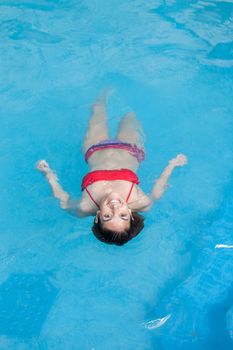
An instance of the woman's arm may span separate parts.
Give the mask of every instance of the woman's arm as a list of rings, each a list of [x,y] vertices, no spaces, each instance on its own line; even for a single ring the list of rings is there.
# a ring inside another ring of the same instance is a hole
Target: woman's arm
[[[159,178],[155,182],[155,184],[152,190],[151,196],[153,200],[157,200],[160,199],[164,192],[167,187],[167,184],[168,180],[172,173],[175,168],[175,167],[180,166],[187,164],[187,159],[185,155],[181,154],[179,154],[174,158],[169,161],[168,165],[164,170]]]
[[[77,217],[82,217],[86,216],[85,212],[82,211],[80,205],[80,200],[73,200],[71,199],[69,194],[63,190],[58,181],[58,179],[56,175],[45,160],[40,160],[37,164],[37,169],[44,174],[51,187],[53,194],[55,198],[59,199],[61,208],[65,209],[68,212],[72,215],[79,216]]]
[[[156,180],[153,188],[150,195],[146,195],[140,188],[137,188],[137,196],[135,200],[129,202],[129,206],[132,211],[135,212],[141,212],[148,211],[152,206],[154,201],[160,199],[164,192],[167,187],[167,182],[175,167],[184,165],[187,163],[187,159],[185,155],[179,154],[174,159],[170,160],[168,165],[164,170],[159,178],[159,179]]]

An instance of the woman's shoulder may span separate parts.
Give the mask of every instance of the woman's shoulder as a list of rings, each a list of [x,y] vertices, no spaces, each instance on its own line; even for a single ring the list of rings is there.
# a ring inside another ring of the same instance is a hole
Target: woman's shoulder
[[[89,197],[86,192],[87,191],[83,191],[80,200],[80,207],[81,211],[87,215],[87,216],[90,215],[90,216],[95,215],[98,208],[97,207],[93,201],[91,201]]]
[[[152,203],[151,197],[144,193],[139,186],[135,186],[135,190],[133,191],[131,199],[130,199],[128,204],[130,209],[134,211],[145,211],[149,209],[151,207]]]

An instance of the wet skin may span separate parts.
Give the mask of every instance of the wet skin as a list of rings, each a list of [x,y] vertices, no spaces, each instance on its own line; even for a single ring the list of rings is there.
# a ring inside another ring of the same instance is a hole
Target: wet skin
[[[102,199],[99,205],[99,209],[96,216],[98,221],[99,219],[104,229],[113,230],[117,232],[121,232],[129,229],[130,225],[131,214],[131,210],[129,209],[127,204],[123,198],[117,192],[112,192]]]

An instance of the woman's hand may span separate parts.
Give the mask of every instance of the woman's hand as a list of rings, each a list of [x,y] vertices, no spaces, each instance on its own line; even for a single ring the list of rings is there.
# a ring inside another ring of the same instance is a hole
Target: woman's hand
[[[38,170],[44,174],[49,183],[51,187],[55,198],[58,198],[60,201],[60,205],[63,209],[67,209],[68,207],[69,194],[63,190],[58,181],[58,179],[55,173],[50,167],[48,163],[44,160],[41,160],[37,162],[36,166]]]
[[[168,165],[164,170],[160,176],[158,180],[156,180],[155,184],[152,191],[152,197],[154,200],[158,200],[163,194],[167,186],[167,184],[168,180],[172,173],[175,168],[175,167],[180,166],[187,164],[187,160],[186,156],[182,154],[178,154],[177,156],[169,161]]]
[[[56,175],[52,169],[50,167],[48,163],[44,160],[39,160],[41,161],[38,161],[36,166],[38,170],[44,174],[48,180],[54,180],[58,181],[58,179]]]
[[[178,154],[176,157],[169,161],[169,165],[172,165],[173,167],[180,166],[185,166],[183,165],[187,164],[187,158],[186,156],[182,154]]]
[[[51,171],[49,164],[44,160],[41,160],[39,161],[38,161],[36,166],[38,170],[45,174],[45,176],[48,172],[52,172]]]

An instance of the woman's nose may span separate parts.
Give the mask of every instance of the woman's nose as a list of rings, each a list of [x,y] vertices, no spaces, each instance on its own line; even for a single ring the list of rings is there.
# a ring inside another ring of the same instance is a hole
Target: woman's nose
[[[121,204],[118,202],[112,202],[114,203],[110,203],[110,208],[113,210],[118,210],[119,207],[120,209]]]

